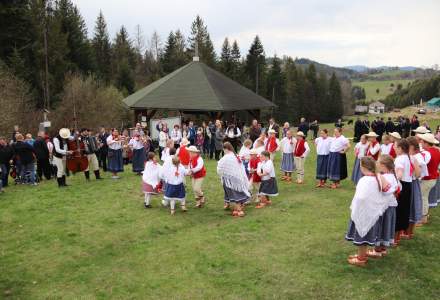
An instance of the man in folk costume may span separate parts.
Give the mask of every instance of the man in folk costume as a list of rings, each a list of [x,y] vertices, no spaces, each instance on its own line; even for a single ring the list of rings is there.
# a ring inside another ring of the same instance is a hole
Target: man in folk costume
[[[99,165],[98,158],[97,160],[96,152],[98,151],[97,142],[95,137],[90,135],[90,130],[86,128],[82,128],[80,133],[81,135],[80,140],[84,143],[85,153],[87,157],[88,161],[88,166],[86,170],[84,172],[86,180],[89,181],[90,179],[90,169],[92,169],[94,173],[97,180],[103,179],[100,176]]]
[[[366,136],[368,137],[369,143],[366,153],[366,156],[372,157],[375,161],[377,161],[380,153],[380,145],[378,141],[377,140],[378,135],[374,132],[369,132]]]
[[[187,138],[182,138],[180,145],[181,146],[177,149],[176,154],[179,158],[181,164],[186,168],[188,168],[190,161],[190,154],[188,151],[187,146],[191,144]]]
[[[195,146],[191,146],[186,150],[189,152],[190,156],[189,168],[192,179],[192,188],[195,195],[196,201],[196,207],[201,208],[205,203],[205,198],[202,189],[203,182],[206,175],[206,169],[204,165],[204,161],[200,155],[200,151]]]
[[[422,147],[423,149],[422,154],[427,164],[428,175],[422,178],[421,184],[421,188],[423,203],[423,215],[421,223],[425,225],[428,221],[429,214],[429,194],[431,190],[436,184],[439,174],[440,154],[440,150],[433,145],[439,145],[439,141],[436,140],[433,134],[429,133],[423,134],[417,134],[417,136],[421,141]]]
[[[53,153],[53,162],[57,169],[57,181],[59,187],[67,187],[66,180],[66,155],[72,155],[73,151],[68,150],[67,140],[71,137],[71,131],[67,128],[63,128],[59,130],[59,134],[55,137],[53,139],[54,148]]]
[[[294,151],[294,155],[295,165],[297,172],[297,183],[299,184],[303,184],[304,182],[304,171],[305,159],[308,154],[310,150],[309,146],[305,139],[305,135],[303,132],[299,131],[296,135],[297,136],[296,140],[297,140]]]
[[[275,155],[278,150],[279,150],[280,144],[279,140],[276,138],[276,134],[275,130],[271,129],[268,131],[269,137],[266,146],[266,152],[267,150],[270,154],[270,158],[273,162],[274,161]]]

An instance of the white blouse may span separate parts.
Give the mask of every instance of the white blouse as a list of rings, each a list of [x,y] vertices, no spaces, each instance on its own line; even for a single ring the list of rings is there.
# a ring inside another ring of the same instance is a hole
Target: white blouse
[[[162,172],[161,170],[160,176],[167,184],[176,185],[182,184],[184,182],[184,178],[189,172],[190,171],[183,166],[183,165],[179,164],[178,168],[173,164],[164,164],[162,167]]]
[[[122,148],[122,145],[121,138],[120,136],[118,141],[114,140],[112,135],[110,135],[107,139],[107,144],[109,148],[110,149],[114,150],[118,150]]]
[[[346,148],[349,143],[348,139],[342,135],[338,137],[333,137],[330,144],[330,152],[340,152]]]
[[[391,150],[393,146],[393,143],[388,143],[390,144],[385,145],[387,144],[381,144],[380,149],[380,153],[383,155],[390,155]]]
[[[138,150],[144,148],[144,146],[143,142],[139,139],[132,138],[129,142],[129,146],[133,148],[134,150]]]
[[[388,201],[389,206],[393,207],[397,207],[398,203],[394,193],[400,188],[400,184],[396,178],[394,174],[391,174],[387,173],[382,175],[385,179],[388,182],[389,186],[387,190],[382,192],[384,196]]]
[[[408,182],[412,182],[411,167],[411,163],[408,155],[404,154],[396,157],[395,162],[394,161],[395,166],[396,174],[398,169],[402,169],[403,170],[403,174],[401,180],[401,181]]]
[[[242,160],[249,161],[250,159],[250,149],[243,145],[240,150],[238,155]]]
[[[273,162],[269,159],[263,162],[259,162],[258,166],[257,167],[258,172],[262,173],[266,173],[266,175],[264,175],[260,178],[263,180],[270,180],[268,179],[273,178],[276,176],[275,173]]]
[[[281,141],[281,146],[280,146],[282,153],[293,153],[297,142],[296,138],[293,137],[291,138],[284,137]]]
[[[417,162],[420,168],[420,177],[418,178],[417,179],[420,179],[424,177],[429,175],[428,173],[427,164],[425,160],[425,157],[421,154],[423,153],[418,153],[412,156],[415,161]],[[413,175],[413,179],[416,179],[415,175],[414,173]]]
[[[317,155],[327,155],[330,153],[330,149],[331,143],[333,138],[329,137],[325,138],[319,137],[316,140],[315,138],[315,142],[317,153]]]
[[[359,159],[365,156],[369,145],[368,144],[368,143],[363,144],[360,142],[358,142],[355,147],[355,153],[357,153],[357,158]]]

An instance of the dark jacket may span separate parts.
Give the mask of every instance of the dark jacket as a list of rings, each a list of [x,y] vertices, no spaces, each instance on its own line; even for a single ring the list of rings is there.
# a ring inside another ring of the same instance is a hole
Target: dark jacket
[[[249,135],[250,139],[254,142],[257,138],[258,139],[261,134],[261,129],[259,127],[255,127],[251,126],[249,131]]]
[[[49,159],[49,150],[47,146],[47,144],[44,138],[40,137],[38,137],[34,143],[34,149],[36,156],[36,157],[38,160],[42,160]]]
[[[9,161],[13,159],[14,153],[13,148],[9,145],[5,145],[7,146],[0,146],[0,164],[9,165]]]
[[[34,162],[35,158],[35,152],[33,147],[27,143],[22,141],[18,141],[13,145],[15,157],[19,159],[20,163],[25,165]]]

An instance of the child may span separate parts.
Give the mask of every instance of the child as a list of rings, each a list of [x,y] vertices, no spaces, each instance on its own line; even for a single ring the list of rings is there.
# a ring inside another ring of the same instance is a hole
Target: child
[[[257,170],[258,166],[261,161],[258,153],[256,149],[252,149],[251,151],[250,149],[250,158],[248,168],[248,172],[250,175],[250,181],[249,183],[251,191],[253,201],[258,202],[257,197],[257,193],[259,190],[261,181],[261,177],[257,174]]]
[[[355,160],[351,179],[354,183],[356,185],[359,180],[362,176],[362,174],[360,168],[360,159],[366,155],[367,150],[369,146],[367,139],[367,137],[365,134],[361,136],[360,141],[356,145],[354,149],[355,153]]]
[[[391,139],[389,135],[385,135],[382,139],[383,143],[380,147],[380,155],[389,155],[394,159],[396,156],[395,148],[394,147],[394,143],[391,142]]]
[[[250,139],[246,139],[243,143],[243,145],[240,150],[239,152],[239,156],[245,168],[246,173],[248,176],[249,178],[249,173],[248,166],[250,158],[250,149],[252,145],[252,141]]]
[[[165,145],[165,149],[164,147],[161,153],[161,159],[162,161],[166,161],[170,156],[170,149],[172,149],[174,148],[174,144],[173,140],[170,139],[169,141],[168,139]]]
[[[156,158],[155,153],[151,152],[148,155],[148,159],[145,166],[142,177],[142,189],[144,193],[145,197],[144,204],[145,208],[151,208],[150,201],[152,195],[158,195],[160,188],[160,176],[161,166],[157,162]]]
[[[221,179],[224,191],[224,203],[225,201],[224,209],[226,210],[230,208],[230,202],[236,203],[234,209],[232,212],[232,216],[242,217],[245,215],[244,210],[244,203],[247,202],[250,197],[248,179],[241,160],[235,155],[234,149],[231,143],[225,142],[223,146],[224,156],[219,161],[217,167],[217,172]]]
[[[400,191],[400,184],[394,172],[394,163],[393,158],[389,155],[385,154],[380,156],[377,164],[378,170],[384,179],[388,184],[382,188],[382,193],[388,203],[388,207],[381,218],[381,222],[375,249],[374,252],[370,252],[368,256],[377,257],[381,257],[387,255],[387,247],[390,247],[394,243],[394,239],[396,216],[397,199],[396,198]]]
[[[260,143],[261,142],[265,149],[268,141],[268,139],[266,133],[267,132],[262,132],[259,137],[255,140],[253,144],[253,148],[257,148],[257,143]]]
[[[365,266],[367,262],[368,246],[375,246],[377,239],[377,234],[380,223],[379,219],[388,207],[388,200],[382,194],[381,178],[376,175],[376,161],[370,157],[363,157],[360,162],[361,170],[364,176],[359,181],[356,187],[356,191],[350,207],[351,211],[351,218],[345,240],[352,241],[354,245],[358,246],[358,254],[349,256],[347,263],[358,266]]]
[[[265,151],[265,145],[263,141],[258,139],[254,142],[253,147],[253,149],[255,149],[257,153],[257,155],[261,155],[262,152]]]
[[[170,211],[171,215],[175,215],[175,205],[176,201],[181,203],[181,208],[183,212],[187,212],[185,197],[186,197],[184,183],[183,185],[184,178],[189,172],[180,162],[178,157],[174,156],[171,161],[171,164],[163,165],[161,173],[161,178],[166,182],[166,186],[164,192],[164,198],[162,202],[164,206],[170,206]]]
[[[327,177],[333,182],[330,187],[332,189],[336,189],[340,187],[340,181],[347,178],[347,166],[346,153],[350,147],[350,144],[348,139],[342,135],[342,129],[337,126],[334,130],[334,136],[331,140],[330,145],[330,151],[328,161]]]
[[[276,133],[275,130],[271,129],[268,131],[269,137],[266,146],[266,152],[267,150],[270,154],[270,158],[273,162],[277,151],[279,151],[280,146],[280,142],[279,141],[276,137]]]
[[[366,154],[366,156],[372,157],[375,161],[377,161],[380,153],[380,145],[378,141],[377,140],[378,135],[374,132],[369,132],[366,136],[368,139],[368,146]]]
[[[318,188],[324,187],[327,179],[327,175],[328,159],[329,158],[331,138],[328,137],[328,129],[324,129],[320,131],[320,136],[315,141],[316,148],[317,154],[317,159],[316,178],[320,182],[315,186]]]
[[[270,153],[267,151],[263,151],[260,157],[261,162],[259,164],[257,169],[257,173],[261,178],[261,182],[258,195],[259,197],[259,203],[255,208],[262,208],[266,206],[271,204],[269,197],[278,196],[278,190],[273,162],[270,158]]]
[[[202,128],[199,128],[197,131],[195,145],[197,149],[201,152],[203,151],[204,139],[203,132]]]
[[[296,135],[296,138],[297,142],[295,146],[294,154],[295,168],[296,166],[297,176],[297,184],[303,184],[304,182],[304,172],[305,160],[310,150],[309,146],[305,138],[304,132],[298,131]]]
[[[291,130],[287,130],[286,135],[281,141],[282,160],[281,165],[281,171],[285,173],[284,174],[281,178],[281,180],[284,180],[291,183],[291,179],[292,173],[295,169],[294,156],[294,152],[297,141],[292,135],[292,131]]]
[[[190,143],[188,139],[186,138],[182,138],[179,149],[177,149],[176,153],[179,158],[182,165],[186,168],[188,168],[190,157],[188,150],[187,152],[187,147]]]
[[[205,198],[203,193],[202,188],[203,181],[206,175],[206,171],[202,157],[200,157],[200,150],[193,146],[191,146],[187,149],[190,155],[190,159],[189,166],[190,174],[192,178],[192,188],[195,195],[196,201],[196,207],[201,208],[205,203]]]

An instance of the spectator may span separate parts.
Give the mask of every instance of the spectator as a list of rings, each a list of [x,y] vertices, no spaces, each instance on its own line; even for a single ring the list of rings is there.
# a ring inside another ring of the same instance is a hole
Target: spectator
[[[40,131],[36,140],[34,143],[34,150],[36,155],[37,161],[37,173],[38,177],[40,180],[44,177],[48,180],[52,179],[51,178],[50,154],[49,151],[48,146],[45,139],[45,133],[44,131]]]
[[[313,134],[313,139],[316,139],[319,131],[319,124],[317,120],[313,121],[310,125],[310,129],[312,130]]]
[[[269,125],[268,130],[272,130],[271,129],[275,131],[275,134],[276,138],[279,138],[279,130],[280,126],[276,123],[274,118],[270,118],[269,123]]]
[[[307,134],[309,130],[309,125],[306,121],[305,118],[301,118],[300,121],[300,123],[298,127],[298,131],[300,131],[304,133],[305,137],[304,136],[305,140],[307,138]]]
[[[389,117],[387,123],[386,121],[385,130],[387,134],[389,134],[396,131],[394,130],[396,129],[391,117]]]
[[[188,127],[188,140],[189,140],[191,145],[195,145],[196,135],[196,128],[194,127],[194,123],[191,121],[190,120]]]
[[[20,134],[16,134],[16,143],[13,145],[15,157],[20,161],[21,168],[20,177],[22,183],[28,183],[32,185],[37,185],[35,179],[35,152],[32,146],[25,142],[24,141],[24,137]]]
[[[3,187],[4,187],[8,186],[8,182],[9,176],[10,166],[14,155],[13,150],[13,149],[7,142],[6,138],[4,137],[0,137],[0,167],[2,172],[1,173],[1,179]]]
[[[261,126],[260,128],[258,122],[255,118],[252,122],[252,124],[249,131],[249,135],[250,139],[254,142],[257,138],[258,139],[261,133]]]

